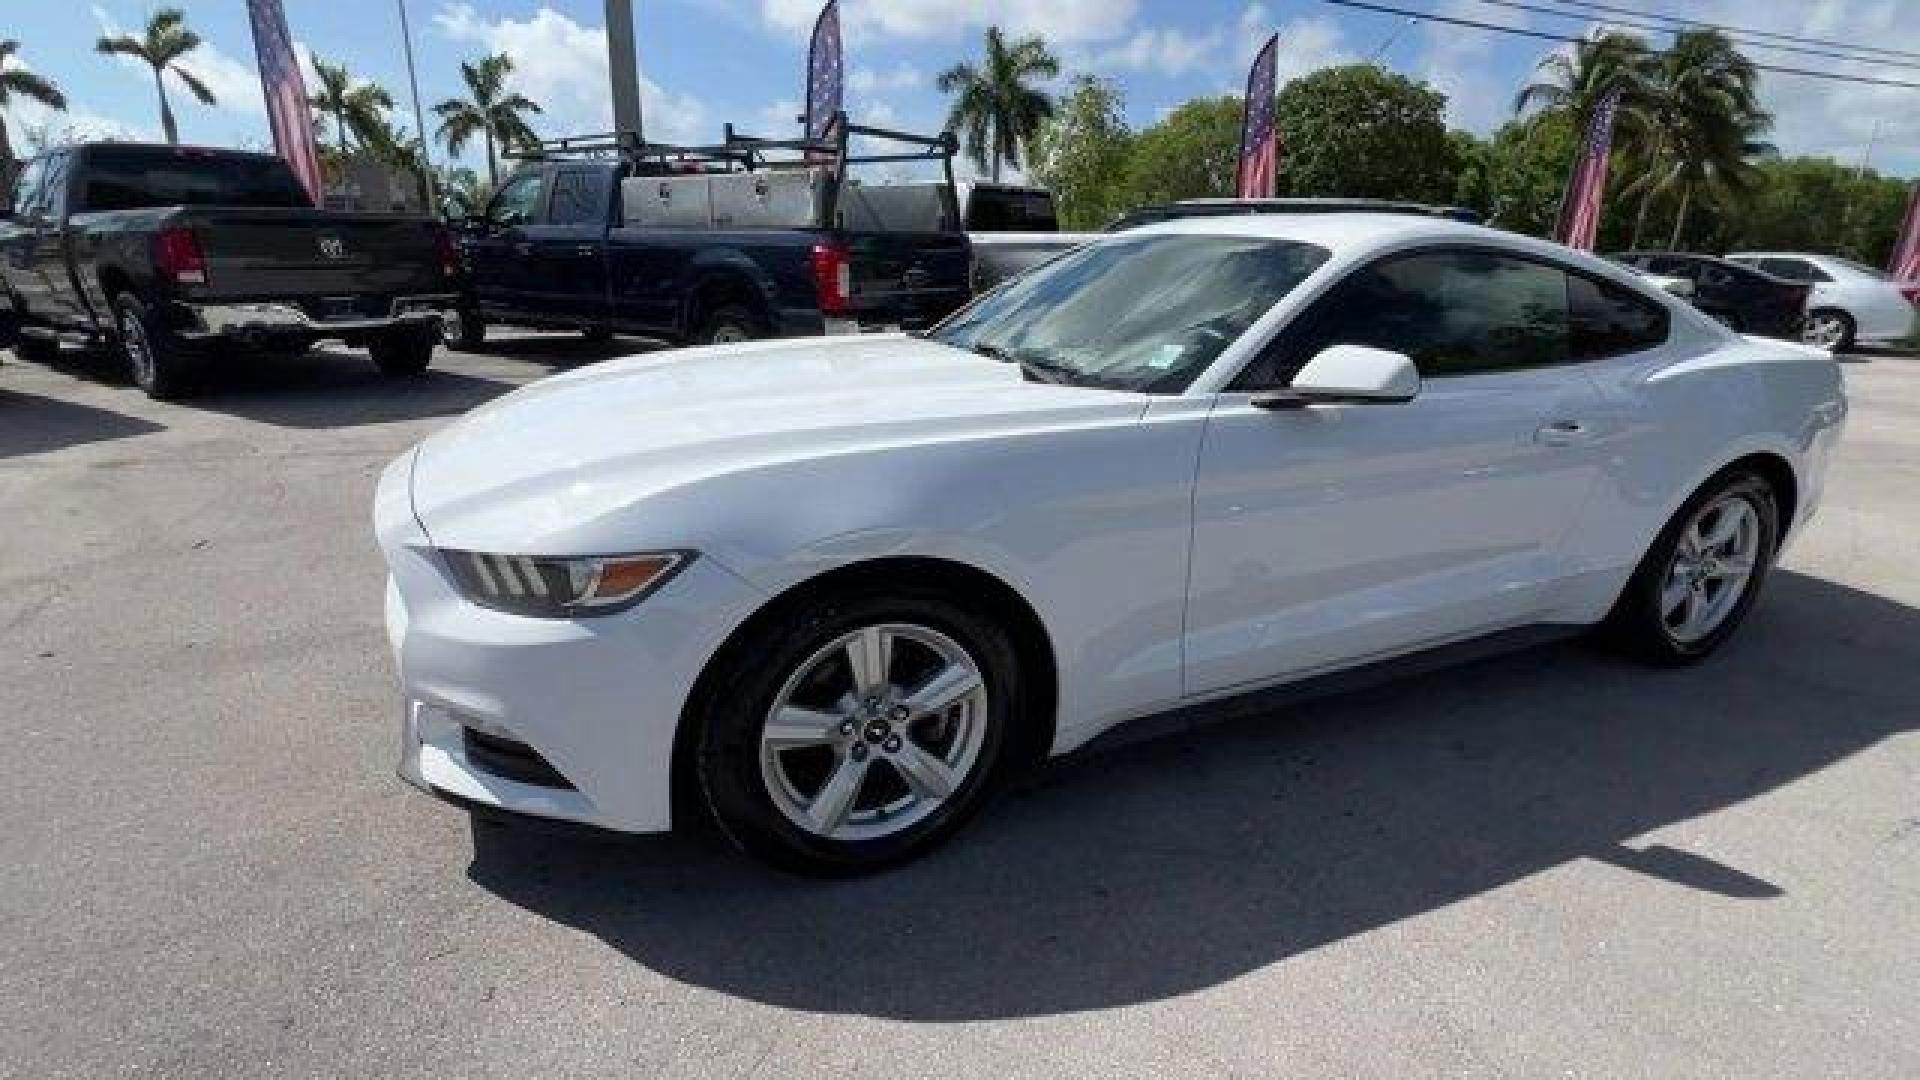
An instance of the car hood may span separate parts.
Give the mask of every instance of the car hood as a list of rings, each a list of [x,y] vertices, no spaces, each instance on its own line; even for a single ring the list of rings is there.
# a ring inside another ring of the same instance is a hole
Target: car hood
[[[540,554],[576,554],[616,540],[592,524],[659,493],[720,475],[810,458],[876,453],[895,447],[1139,416],[1148,400],[1142,395],[1029,382],[1016,366],[907,335],[801,339],[657,352],[599,364],[534,383],[475,411],[425,440],[416,456],[411,490],[415,514],[436,546]]]

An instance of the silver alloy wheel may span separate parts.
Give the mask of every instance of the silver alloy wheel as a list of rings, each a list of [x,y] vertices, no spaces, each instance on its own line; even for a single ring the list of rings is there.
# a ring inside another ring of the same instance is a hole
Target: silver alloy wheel
[[[927,818],[962,787],[978,764],[986,733],[989,697],[979,665],[956,641],[930,628],[915,624],[887,623],[862,627],[824,646],[795,668],[778,693],[762,727],[760,758],[764,787],[784,817],[809,833],[834,840],[861,841],[894,835]]]
[[[1749,587],[1761,547],[1761,521],[1753,504],[1743,495],[1728,493],[1699,509],[1682,533],[1664,579],[1660,599],[1660,615],[1669,635],[1677,644],[1688,645],[1704,640],[1725,622]]]
[[[714,328],[710,338],[710,343],[717,345],[738,343],[751,340],[750,335],[746,329],[739,324],[727,322],[720,324]]]
[[[143,388],[153,386],[155,370],[151,347],[142,323],[133,311],[128,310],[121,312],[120,323],[121,342],[128,358],[132,377],[137,384]]]
[[[454,311],[450,318],[443,315],[439,321],[442,341],[448,348],[458,348],[465,335],[465,324],[468,317],[464,312]]]
[[[1837,349],[1846,338],[1847,328],[1844,318],[1838,314],[1830,312],[1809,317],[1803,329],[1802,338],[1804,344],[1829,350]]]

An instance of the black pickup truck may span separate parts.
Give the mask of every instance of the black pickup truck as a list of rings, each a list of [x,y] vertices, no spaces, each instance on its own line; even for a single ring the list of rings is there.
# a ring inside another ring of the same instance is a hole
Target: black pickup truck
[[[449,342],[471,347],[482,341],[489,323],[581,330],[594,337],[620,332],[684,343],[721,343],[763,337],[855,332],[863,328],[916,328],[936,321],[968,300],[970,250],[954,201],[950,136],[926,137],[850,124],[841,117],[834,140],[769,140],[727,135],[725,144],[698,148],[622,142],[607,136],[547,143],[500,187],[482,215],[463,224],[461,242],[469,284],[457,325],[449,324]],[[946,180],[931,184],[863,186],[847,178],[847,165],[873,161],[946,163]],[[850,154],[847,136],[910,143],[915,149],[895,154]]]
[[[104,143],[55,150],[27,162],[0,208],[0,330],[10,331],[22,356],[52,356],[63,343],[114,348],[124,354],[135,383],[155,398],[176,395],[200,362],[240,350],[253,354],[302,351],[321,338],[367,347],[382,372],[413,375],[427,368],[443,316],[450,318],[457,297],[458,251],[445,227],[426,218],[317,210],[284,161],[272,156],[206,148]]]

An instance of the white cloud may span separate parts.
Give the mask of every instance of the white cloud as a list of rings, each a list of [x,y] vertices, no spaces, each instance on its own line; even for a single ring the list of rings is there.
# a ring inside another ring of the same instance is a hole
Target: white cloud
[[[1143,27],[1134,33],[1127,41],[1095,56],[1094,65],[1101,68],[1156,72],[1164,76],[1175,77],[1208,65],[1226,42],[1225,27],[1215,27],[1198,34],[1191,34],[1177,27]]]
[[[869,68],[856,68],[848,77],[848,84],[851,89],[864,92],[929,88],[932,84],[930,76],[910,63],[902,62],[882,73]]]
[[[1424,23],[1418,33],[1424,46],[1410,73],[1448,96],[1447,119],[1450,126],[1485,133],[1511,117],[1511,103],[1518,88],[1494,63],[1494,51],[1504,35],[1447,25]],[[1487,9],[1466,0],[1450,0],[1434,13],[1517,27],[1530,25],[1525,13]]]
[[[482,17],[470,3],[447,3],[434,15],[441,33],[454,41],[474,45],[488,52],[509,54],[515,63],[509,84],[541,105],[544,113],[532,118],[536,131],[556,135],[604,132],[613,127],[605,28],[584,25],[544,5],[526,20]],[[640,81],[644,124],[649,138],[672,142],[712,141],[717,133],[709,131],[705,106],[696,97],[669,92],[642,74]]]
[[[900,38],[923,39],[957,36],[966,31],[996,25],[1013,35],[1038,34],[1059,45],[1110,40],[1124,35],[1137,10],[1138,0],[842,0],[842,31],[850,38]],[[820,0],[760,0],[762,19],[775,29],[804,36],[810,32],[821,8]]]
[[[1296,18],[1278,26],[1270,24],[1268,8],[1257,2],[1244,9],[1237,18],[1192,33],[1173,27],[1142,27],[1123,43],[1093,55],[1085,63],[1099,70],[1151,71],[1170,78],[1201,71],[1217,71],[1217,93],[1241,94],[1252,61],[1271,33],[1280,35],[1276,61],[1276,85],[1282,85],[1302,75],[1329,66],[1353,62],[1356,58],[1346,46],[1339,24],[1326,16]]]

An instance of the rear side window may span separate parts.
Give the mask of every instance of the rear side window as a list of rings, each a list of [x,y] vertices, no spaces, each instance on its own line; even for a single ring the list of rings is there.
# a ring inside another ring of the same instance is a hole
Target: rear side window
[[[1575,273],[1567,275],[1571,330],[1571,351],[1576,360],[1594,360],[1657,348],[1668,338],[1670,318],[1666,309],[1622,286]]]
[[[1423,377],[1436,378],[1563,364],[1572,359],[1567,274],[1555,266],[1495,253],[1470,250],[1438,250],[1391,258],[1355,272],[1332,290],[1288,331],[1286,377],[1323,349],[1335,344],[1357,344],[1400,352],[1412,358]]]
[[[967,208],[967,228],[971,231],[1005,231],[1050,232],[1058,231],[1057,217],[1050,193],[1042,191],[1026,191],[984,188],[975,188],[970,195]]]
[[[1808,282],[1831,281],[1830,277],[1814,265],[1803,260],[1774,258],[1760,259],[1760,269],[1775,276],[1797,281]]]
[[[597,170],[569,170],[556,175],[549,210],[549,222],[554,225],[597,225],[605,222],[607,211],[607,195],[606,174]]]
[[[274,157],[220,153],[188,148],[140,147],[107,147],[90,150],[81,166],[85,179],[75,211],[99,212],[183,205],[258,207],[310,207],[311,199],[283,161]]]

